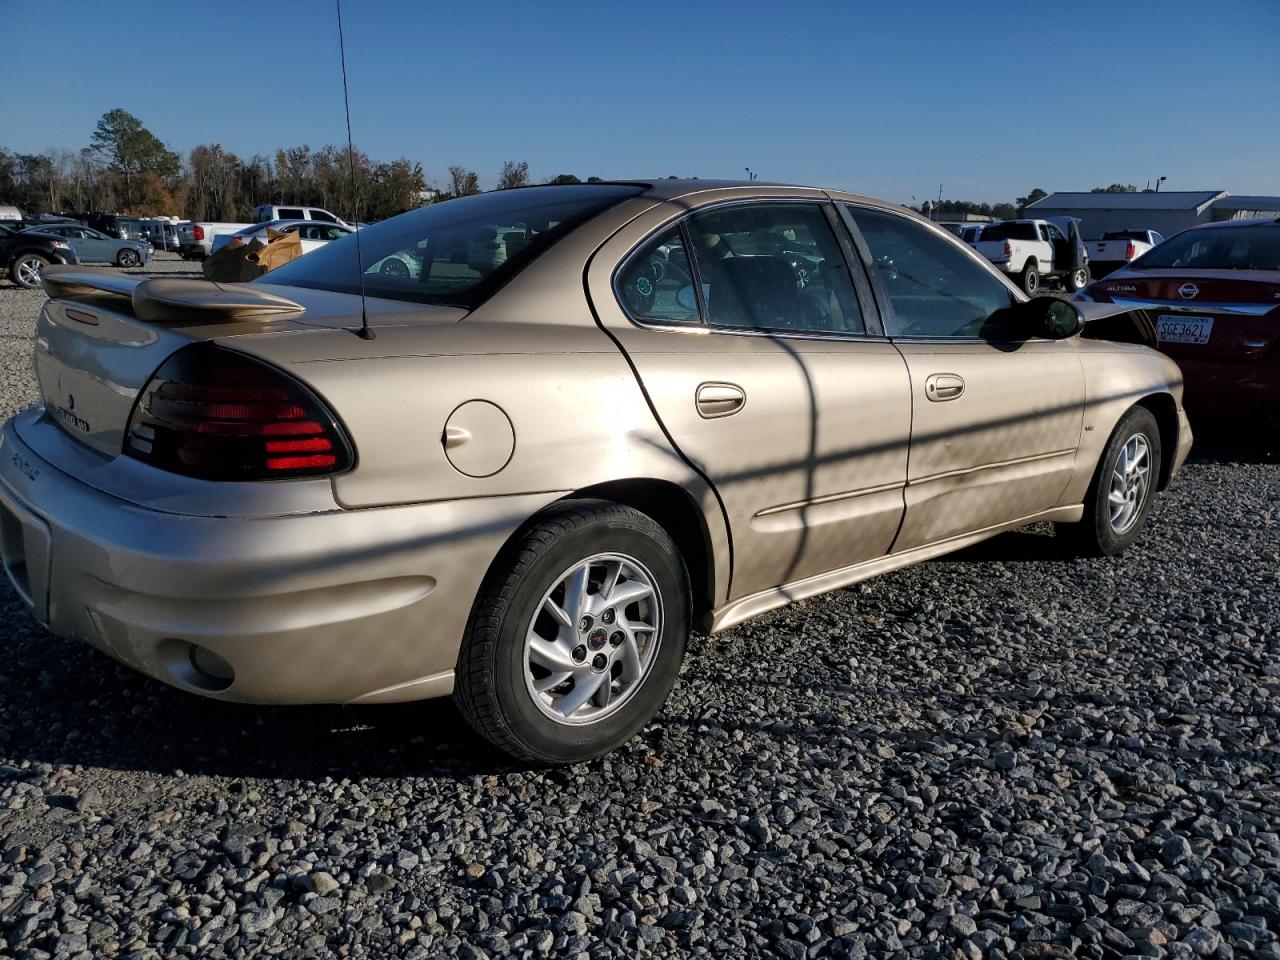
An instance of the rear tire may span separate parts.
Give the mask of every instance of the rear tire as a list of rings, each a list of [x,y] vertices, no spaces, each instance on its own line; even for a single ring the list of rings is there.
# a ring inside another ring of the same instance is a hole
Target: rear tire
[[[1160,434],[1154,415],[1146,407],[1134,406],[1121,418],[1108,441],[1086,495],[1084,516],[1079,523],[1058,525],[1058,535],[1068,541],[1077,553],[1087,556],[1112,556],[1120,554],[1136,540],[1144,527],[1154,500],[1162,462]]]
[[[10,265],[9,274],[14,283],[26,289],[36,289],[41,286],[43,270],[51,264],[48,259],[38,254],[32,253],[24,253],[18,255]]]
[[[583,500],[560,503],[540,516],[500,555],[486,577],[471,616],[458,661],[454,699],[466,719],[480,735],[518,759],[540,763],[574,763],[606,754],[628,740],[652,719],[669,694],[681,667],[690,623],[690,587],[683,559],[670,536],[646,514],[607,501]]]
[[[1038,270],[1038,266],[1035,261],[1031,260],[1025,264],[1020,276],[1020,285],[1024,292],[1030,296],[1034,296],[1038,291],[1040,287],[1040,275]]]

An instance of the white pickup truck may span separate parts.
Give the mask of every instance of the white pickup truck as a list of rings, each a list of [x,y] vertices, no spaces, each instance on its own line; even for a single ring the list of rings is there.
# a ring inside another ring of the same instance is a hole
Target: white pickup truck
[[[973,244],[974,249],[1015,280],[1027,294],[1035,294],[1045,279],[1060,281],[1071,293],[1080,290],[1090,282],[1089,257],[1078,231],[1078,221],[1071,218],[1060,218],[1052,222],[1045,220],[1014,220],[985,225],[978,240]]]
[[[1088,242],[1089,259],[1095,278],[1101,278],[1122,267],[1164,241],[1164,237],[1154,230],[1126,230],[1104,232],[1101,239]]]
[[[185,260],[202,260],[211,254],[215,237],[222,234],[232,234],[252,225],[244,223],[222,222],[193,222],[181,224],[178,231],[178,251]]]

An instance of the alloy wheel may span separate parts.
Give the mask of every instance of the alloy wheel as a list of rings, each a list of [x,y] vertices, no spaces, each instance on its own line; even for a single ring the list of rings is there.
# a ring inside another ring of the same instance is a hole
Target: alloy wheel
[[[527,629],[523,657],[527,692],[542,713],[558,723],[578,725],[596,722],[620,709],[638,690],[655,662],[662,629],[662,603],[652,575],[638,560],[622,554],[606,553],[583,559],[557,577],[538,605]]]
[[[17,265],[17,276],[20,283],[25,286],[31,287],[38,286],[41,281],[43,265],[43,261],[36,258],[23,258]]]
[[[1137,521],[1147,498],[1150,487],[1151,456],[1149,442],[1144,434],[1139,433],[1130,437],[1119,450],[1112,469],[1108,496],[1109,518],[1112,530],[1119,535],[1127,533]]]

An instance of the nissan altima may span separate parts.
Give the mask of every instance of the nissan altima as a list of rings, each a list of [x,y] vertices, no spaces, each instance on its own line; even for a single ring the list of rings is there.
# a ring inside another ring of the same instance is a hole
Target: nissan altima
[[[80,639],[156,679],[207,697],[255,703],[382,703],[451,695],[481,735],[528,762],[574,762],[612,750],[654,718],[675,682],[691,629],[714,634],[770,609],[948,552],[1021,525],[1050,520],[1081,552],[1116,555],[1138,539],[1156,495],[1178,470],[1191,444],[1178,368],[1120,322],[1084,323],[1086,305],[1024,296],[967,246],[900,207],[841,192],[776,185],[661,181],[530,187],[450,200],[366,228],[243,286],[51,267],[33,353],[43,403],[8,420],[0,440],[0,549],[16,593],[55,635]],[[384,271],[390,257],[414,269]]]

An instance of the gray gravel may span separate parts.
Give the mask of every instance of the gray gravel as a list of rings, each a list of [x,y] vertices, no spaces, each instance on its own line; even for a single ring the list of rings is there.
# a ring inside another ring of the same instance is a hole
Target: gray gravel
[[[1123,559],[1065,560],[1047,528],[1009,534],[957,555],[765,616],[719,638],[694,642],[681,682],[660,720],[613,757],[566,770],[515,769],[469,734],[447,702],[383,707],[264,709],[210,703],[161,686],[35,627],[7,588],[0,589],[0,624],[9,654],[0,662],[0,953],[17,957],[486,956],[1075,957],[1280,957],[1280,658],[1275,627],[1280,608],[1280,459],[1270,445],[1220,445],[1193,463],[1157,507],[1147,534]],[[0,287],[5,411],[32,399],[27,343],[40,296]]]

